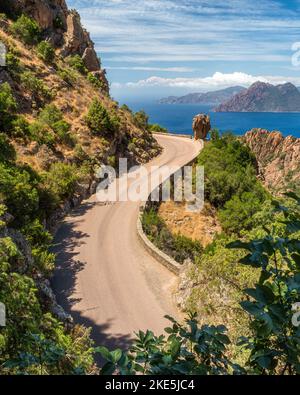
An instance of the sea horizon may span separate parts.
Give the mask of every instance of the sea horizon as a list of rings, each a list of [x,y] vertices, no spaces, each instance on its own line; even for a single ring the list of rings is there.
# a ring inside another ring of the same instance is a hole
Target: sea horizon
[[[213,112],[215,106],[194,104],[161,104],[155,99],[151,100],[147,99],[146,100],[130,99],[131,100],[121,99],[120,104],[126,104],[135,112],[143,109],[149,116],[149,122],[158,124],[168,129],[170,133],[181,134],[193,134],[192,127],[193,117],[200,113],[205,113],[209,115],[211,119],[211,127],[217,129],[222,133],[230,131],[236,135],[243,135],[248,131],[255,128],[265,129],[271,131],[279,131],[286,137],[290,135],[294,137],[300,138],[300,113],[290,112],[286,112],[282,113],[278,112]]]

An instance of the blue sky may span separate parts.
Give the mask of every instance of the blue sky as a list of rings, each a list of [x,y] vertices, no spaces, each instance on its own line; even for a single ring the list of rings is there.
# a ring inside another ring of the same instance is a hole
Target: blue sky
[[[293,54],[292,45],[300,40],[300,0],[134,0],[67,0],[69,7],[79,11],[84,25],[90,32],[111,84],[112,96],[119,100],[130,98],[160,97],[198,91],[208,91],[238,84],[248,86],[257,80],[279,83],[290,81],[300,86],[300,66],[293,66],[291,59]]]

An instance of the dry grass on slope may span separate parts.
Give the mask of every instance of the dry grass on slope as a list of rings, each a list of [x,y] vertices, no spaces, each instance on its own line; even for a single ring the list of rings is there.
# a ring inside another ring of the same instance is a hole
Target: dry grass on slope
[[[46,99],[43,103],[36,103],[31,92],[22,84],[18,75],[14,76],[7,70],[8,81],[12,87],[18,103],[18,113],[22,114],[30,123],[35,121],[41,108],[46,104],[53,104],[62,112],[64,120],[71,125],[70,133],[76,142],[76,149],[80,148],[89,157],[97,157],[101,162],[105,157],[126,154],[127,148],[133,138],[136,142],[137,148],[131,156],[134,162],[140,163],[149,160],[159,152],[159,147],[147,131],[142,130],[135,125],[131,113],[118,108],[118,104],[90,82],[86,77],[69,66],[61,56],[57,54],[53,65],[49,65],[39,58],[35,45],[28,47],[8,33],[0,29],[0,39],[19,61],[22,69],[30,73],[44,84],[45,88],[50,92],[51,98]],[[96,97],[109,113],[116,114],[120,119],[120,126],[118,132],[114,135],[96,136],[91,133],[85,121],[85,117],[91,103]],[[33,166],[37,170],[44,166],[37,154],[35,145],[16,138],[13,143],[18,153],[18,159]],[[72,161],[75,155],[74,148],[64,144],[56,143],[53,155],[59,160],[64,159]]]

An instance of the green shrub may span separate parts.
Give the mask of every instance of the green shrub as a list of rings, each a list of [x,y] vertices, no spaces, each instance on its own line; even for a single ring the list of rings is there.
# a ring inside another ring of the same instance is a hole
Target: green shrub
[[[240,234],[241,231],[250,230],[256,225],[254,218],[255,214],[260,211],[263,204],[270,196],[257,179],[256,160],[249,148],[241,143],[236,137],[229,133],[220,136],[217,130],[213,130],[210,143],[206,145],[198,158],[198,164],[205,166],[205,188],[206,194],[210,203],[219,209],[218,215],[223,229],[228,233],[233,233]]]
[[[19,225],[23,225],[33,216],[37,214],[39,199],[37,190],[33,185],[34,183],[30,174],[26,171],[13,166],[2,163],[0,163],[0,188],[3,201],[8,208],[9,212],[14,216],[14,224]]]
[[[97,78],[93,73],[89,72],[87,76],[87,80],[95,87],[101,90],[103,90],[104,86],[102,81]]]
[[[240,195],[244,192],[250,192],[258,182],[256,178],[256,163],[255,158],[248,147],[244,146],[234,136],[228,135],[218,139],[212,140],[202,151],[198,158],[198,164],[205,166],[205,177],[206,175],[205,186],[206,194],[210,202],[217,207],[223,207],[235,194]]]
[[[1,84],[0,85],[0,130],[6,131],[10,126],[11,122],[13,118],[13,115],[17,108],[17,103],[12,93],[11,86],[7,83],[3,83]]]
[[[125,104],[124,104],[119,108],[122,110],[130,113],[131,114],[132,114],[132,110]]]
[[[61,202],[68,198],[75,192],[76,184],[79,179],[78,170],[75,165],[63,163],[58,162],[51,165],[49,171],[43,174],[43,182],[44,188],[52,193]]]
[[[32,254],[34,261],[34,268],[40,272],[46,277],[50,277],[55,267],[55,259],[56,257],[54,253],[49,252],[47,248],[35,247],[37,248],[32,248]]]
[[[155,241],[154,240],[165,226],[165,225],[164,221],[160,218],[155,210],[151,208],[150,210],[145,210],[142,217],[142,224],[144,232],[148,235],[151,241]]]
[[[16,116],[12,122],[11,121],[11,126],[10,135],[14,137],[25,139],[29,137],[30,137],[29,126],[29,124],[27,120],[22,116]]]
[[[0,162],[10,161],[14,161],[16,157],[16,153],[14,148],[10,143],[6,135],[2,133],[0,133]]]
[[[7,52],[6,57],[6,66],[8,70],[11,74],[16,75],[20,73],[22,69],[20,65],[20,60],[16,56],[15,54],[11,52]]]
[[[167,129],[163,127],[158,124],[153,124],[149,125],[149,131],[151,132],[164,133],[168,133],[168,130]]]
[[[53,238],[51,234],[44,228],[39,219],[35,218],[32,222],[26,224],[22,229],[22,233],[26,236],[26,240],[30,243],[34,260],[34,267],[45,275],[47,276],[50,275],[54,268],[55,259],[55,255],[47,250],[51,245]]]
[[[29,134],[32,140],[36,141],[40,144],[45,144],[51,148],[53,148],[56,142],[59,141],[65,144],[72,146],[75,144],[75,139],[70,133],[70,125],[63,118],[61,111],[53,104],[49,104],[44,107],[39,114],[37,121],[32,123],[29,127]]]
[[[74,147],[77,141],[75,136],[70,133],[70,124],[68,123],[64,120],[60,120],[53,125],[53,130],[56,135],[61,143],[63,143],[71,147]]]
[[[53,236],[47,231],[38,219],[34,219],[34,220],[29,223],[28,223],[22,228],[22,232],[26,237],[27,241],[29,242],[31,246],[38,247],[49,247],[51,244],[53,240]]]
[[[39,122],[48,126],[52,129],[53,132],[60,142],[73,146],[75,142],[74,137],[70,133],[70,124],[63,119],[63,114],[54,104],[50,104],[45,106],[43,110],[40,113],[38,117]]]
[[[64,120],[60,120],[52,125],[53,130],[60,140],[63,141],[67,140],[67,136],[69,136],[70,128],[70,124],[68,123]]]
[[[80,162],[82,162],[89,159],[89,158],[88,154],[84,151],[83,147],[79,144],[76,144],[74,148],[74,157]]]
[[[21,81],[25,89],[29,90],[32,94],[35,100],[46,99],[46,100],[51,99],[52,96],[51,92],[48,87],[44,84],[42,80],[35,77],[36,76],[32,73],[33,72],[27,71],[21,74]]]
[[[66,61],[69,65],[70,66],[80,73],[84,75],[87,74],[88,71],[81,56],[77,54],[78,55],[68,56],[70,57],[66,58]]]
[[[34,20],[23,14],[17,20],[17,21],[12,24],[12,32],[24,42],[24,43],[29,44],[34,44],[38,42],[40,37],[40,29],[38,25]]]
[[[0,20],[5,21],[7,21],[7,15],[4,13],[0,13]]]
[[[117,163],[117,160],[115,155],[112,155],[108,157],[107,160],[107,164],[112,167],[115,168]]]
[[[41,110],[38,116],[39,121],[51,127],[57,122],[62,120],[63,116],[60,110],[53,104],[48,104]]]
[[[106,134],[113,134],[118,131],[119,127],[120,121],[117,115],[113,114],[111,115],[98,99],[94,99],[91,104],[87,116],[84,118],[87,124],[92,133],[97,135]]]
[[[37,48],[37,52],[39,57],[47,63],[52,63],[55,57],[55,51],[53,47],[49,42],[45,41],[41,41],[38,45]]]
[[[166,253],[178,262],[183,263],[187,259],[195,260],[201,256],[203,249],[200,242],[192,240],[182,235],[173,235],[168,229],[164,221],[159,216],[155,209],[151,208],[150,210],[145,210],[142,217],[142,224],[144,232],[145,232],[150,240],[160,249]]]
[[[69,69],[65,68],[60,68],[57,73],[61,79],[71,87],[74,87],[75,85],[77,76],[75,72]]]
[[[221,137],[220,136],[219,130],[217,129],[213,129],[209,132],[210,134],[210,138],[213,142],[214,141],[220,140]]]
[[[203,251],[203,248],[200,242],[196,240],[192,240],[184,235],[179,234],[177,235],[173,235],[173,248],[174,252],[173,254],[173,258],[180,263],[183,263],[186,259],[190,259],[193,261],[200,257]]]
[[[142,129],[147,130],[149,126],[149,116],[145,113],[146,112],[142,110],[140,111],[135,113],[133,117],[133,120],[136,126]]]
[[[29,126],[29,134],[31,139],[37,142],[41,145],[44,144],[48,146],[49,148],[53,148],[55,145],[56,140],[55,136],[53,132],[49,127],[48,125],[39,121],[38,121],[31,123]]]
[[[229,201],[225,203],[224,209],[219,211],[219,217],[223,230],[230,233],[235,233],[239,234],[243,230],[250,230],[255,224],[255,220],[254,215],[261,210],[261,207],[264,200],[262,196],[266,195],[261,187],[260,194],[256,187],[256,191],[250,192],[244,192],[240,195],[234,195]]]

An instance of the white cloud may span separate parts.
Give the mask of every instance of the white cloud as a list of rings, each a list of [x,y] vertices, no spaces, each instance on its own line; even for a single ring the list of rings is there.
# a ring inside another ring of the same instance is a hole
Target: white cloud
[[[172,66],[172,62],[202,61],[203,60],[279,62],[289,61],[290,43],[298,40],[300,28],[300,20],[296,10],[290,10],[281,2],[274,0],[216,0],[212,1],[202,0],[110,0],[68,0],[68,4],[78,8],[82,16],[83,22],[91,33],[97,49],[101,55],[105,55],[105,62],[122,62],[126,61],[137,63],[155,61],[159,62],[166,61]]]
[[[195,71],[193,68],[185,67],[164,67],[166,68],[160,67],[145,67],[141,66],[129,67],[121,67],[123,66],[117,67],[109,67],[111,66],[105,68],[108,70],[122,70],[141,71],[156,71],[165,72],[184,73],[189,73]]]
[[[231,86],[240,85],[247,87],[257,81],[266,82],[274,84],[280,84],[290,82],[300,86],[300,77],[265,76],[256,76],[240,72],[228,73],[228,74],[217,72],[210,77],[192,78],[164,78],[155,76],[135,82],[129,82],[123,85],[124,84],[117,83],[113,84],[113,88],[119,88],[125,85],[129,88],[151,87],[174,88],[182,88],[192,90],[208,90],[220,89]]]

